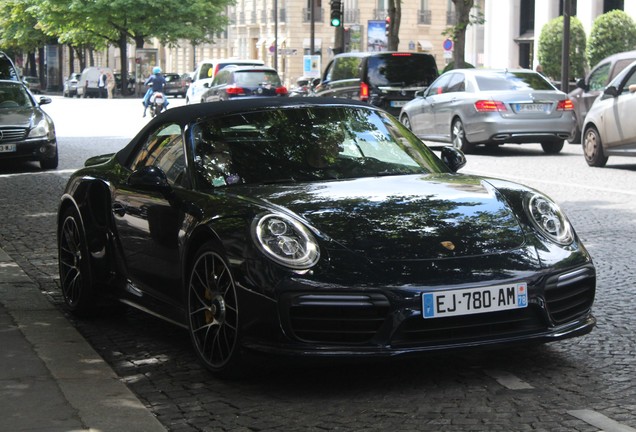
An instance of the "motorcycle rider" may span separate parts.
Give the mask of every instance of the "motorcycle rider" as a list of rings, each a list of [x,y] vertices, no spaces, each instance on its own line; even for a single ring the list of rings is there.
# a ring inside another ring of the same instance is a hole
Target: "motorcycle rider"
[[[153,69],[153,75],[147,78],[144,84],[146,86],[151,86],[147,91],[142,102],[144,106],[144,110],[143,117],[147,116],[146,115],[146,111],[150,103],[150,99],[155,92],[163,92],[166,84],[166,80],[161,73],[161,68],[156,65]],[[168,105],[167,97],[164,97],[164,102],[163,109],[166,110]]]

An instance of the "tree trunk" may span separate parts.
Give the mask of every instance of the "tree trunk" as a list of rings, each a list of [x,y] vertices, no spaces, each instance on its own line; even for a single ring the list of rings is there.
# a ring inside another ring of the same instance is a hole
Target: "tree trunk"
[[[121,34],[117,44],[120,51],[121,67],[120,71],[121,75],[120,85],[121,85],[120,91],[122,96],[128,96],[128,75],[129,77],[128,68],[127,41],[127,37],[126,34]],[[143,40],[142,45],[143,47]]]
[[[465,68],[465,50],[466,30],[470,22],[470,12],[474,4],[474,0],[453,0],[456,10],[456,20],[454,42],[453,61],[454,59],[454,68]]]
[[[401,21],[401,0],[390,0],[388,12],[390,21],[389,26],[388,44],[387,49],[390,51],[397,51],[399,48],[399,32]]]

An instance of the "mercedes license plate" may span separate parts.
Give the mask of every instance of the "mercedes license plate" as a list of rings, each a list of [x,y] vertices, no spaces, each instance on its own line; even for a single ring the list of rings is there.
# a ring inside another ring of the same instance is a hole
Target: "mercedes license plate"
[[[403,107],[407,102],[408,101],[399,100],[397,101],[391,101],[390,104],[391,107]]]
[[[0,144],[0,153],[11,152],[15,152],[16,150],[16,145],[14,144]]]
[[[527,307],[528,303],[527,285],[526,282],[507,285],[501,285],[486,287],[423,293],[422,298],[423,318],[438,318],[450,316],[465,315],[498,311],[523,308]]]
[[[526,103],[522,104],[518,103],[519,104],[515,104],[515,111],[519,113],[530,113],[534,112],[539,113],[543,113],[548,112],[550,108],[550,104],[542,103]]]

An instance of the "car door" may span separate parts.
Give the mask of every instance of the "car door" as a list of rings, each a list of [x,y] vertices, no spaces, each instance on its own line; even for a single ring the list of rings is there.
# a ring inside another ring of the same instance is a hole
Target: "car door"
[[[636,123],[634,120],[634,114],[636,111],[636,66],[634,66],[625,77],[618,89],[618,93],[617,97],[613,98],[603,114],[602,122],[605,134],[602,138],[605,148],[612,149],[628,144],[636,143]]]
[[[447,87],[450,80],[451,74],[443,74],[428,87],[423,96],[417,109],[413,110],[411,117],[411,126],[414,133],[418,136],[422,138],[438,140],[441,138],[435,127],[435,110],[438,99]]]
[[[177,124],[169,124],[160,127],[150,134],[129,165],[131,175],[127,182],[114,190],[112,211],[118,238],[124,258],[128,278],[131,283],[130,290],[138,292],[140,297],[147,294],[164,302],[179,301],[180,274],[179,237],[185,213],[185,201],[179,198],[189,181],[186,175],[185,153],[181,129]],[[170,192],[157,188],[131,186],[131,178],[146,167],[155,167],[161,169],[166,175],[170,188]]]
[[[462,103],[465,90],[464,74],[460,72],[454,72],[449,75],[448,84],[444,85],[442,93],[436,96],[436,101],[433,109],[435,121],[435,134],[440,136],[446,141],[450,141],[451,123],[452,118],[458,104]]]

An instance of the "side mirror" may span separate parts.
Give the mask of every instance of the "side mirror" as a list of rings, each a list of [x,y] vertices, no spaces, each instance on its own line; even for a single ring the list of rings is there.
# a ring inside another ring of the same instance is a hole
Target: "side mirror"
[[[42,96],[39,100],[39,105],[43,105],[48,104],[52,102],[52,99],[50,97]]]
[[[618,91],[616,87],[614,86],[609,86],[604,89],[603,93],[605,96],[614,97],[618,96]]]
[[[584,78],[580,78],[576,83],[576,87],[583,89],[584,91],[588,91],[589,89],[589,88],[586,83]]]
[[[419,90],[414,93],[415,98],[416,97],[424,97],[425,90]]]
[[[137,189],[148,191],[158,191],[162,193],[168,192],[171,188],[168,182],[167,177],[163,170],[157,167],[151,166],[145,166],[133,172],[128,179],[128,185]]]
[[[442,148],[441,155],[441,159],[448,167],[452,172],[456,172],[463,167],[466,163],[466,157],[462,151],[451,146],[446,146]]]

